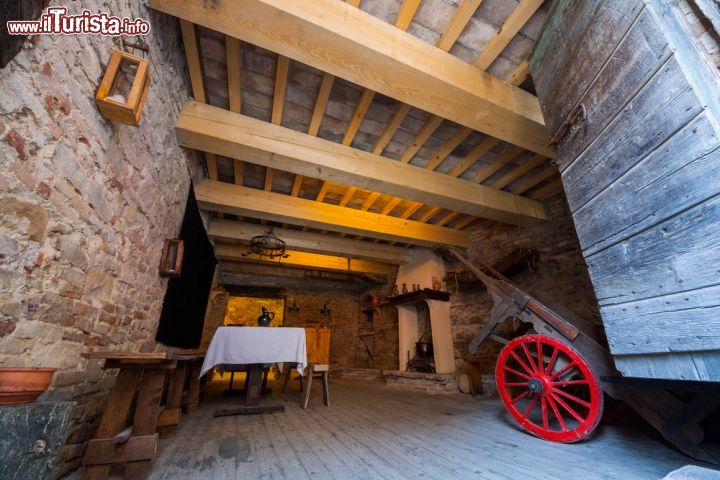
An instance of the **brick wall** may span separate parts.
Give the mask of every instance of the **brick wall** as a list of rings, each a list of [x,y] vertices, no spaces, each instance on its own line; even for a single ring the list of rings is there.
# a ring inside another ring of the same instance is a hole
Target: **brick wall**
[[[560,193],[545,202],[549,220],[528,228],[516,227],[489,221],[483,223],[471,232],[469,254],[471,259],[491,265],[520,247],[532,249],[538,253],[535,268],[512,277],[512,281],[522,289],[532,292],[549,301],[563,305],[572,312],[596,325],[601,325],[599,312],[585,263],[582,257],[574,227],[564,195]],[[463,357],[468,354],[467,346],[487,320],[492,301],[485,288],[478,284],[455,285],[451,280],[446,287],[452,293],[451,317],[455,344],[456,366],[463,369]],[[489,341],[483,345],[480,356],[486,373],[491,373],[499,350],[495,342]]]
[[[190,178],[195,168],[177,144],[172,127],[182,104],[188,97],[184,56],[175,21],[147,10],[139,1],[90,1],[65,3],[72,10],[81,7],[122,16],[148,18],[152,23],[149,58],[152,81],[139,128],[111,123],[100,117],[93,98],[111,51],[121,40],[98,36],[42,36],[28,39],[22,52],[0,74],[0,366],[33,366],[58,368],[50,390],[43,399],[72,399],[78,402],[69,436],[54,474],[58,476],[78,466],[85,442],[93,434],[109,388],[113,383],[115,372],[100,370],[98,362],[89,362],[80,356],[85,349],[156,350],[154,339],[166,284],[157,274],[163,239],[178,235]]]
[[[271,291],[257,289],[256,294],[262,296],[272,296],[286,299],[286,306],[283,325],[297,327],[314,326],[326,326],[332,329],[331,360],[334,366],[340,365],[345,366],[353,364],[355,348],[354,344],[360,311],[360,295],[354,292],[342,292],[330,290],[313,289],[305,290],[275,289]],[[205,323],[203,338],[203,347],[208,346],[217,327],[223,325],[228,299],[231,294],[227,292],[218,296],[211,304]],[[301,310],[297,313],[288,311],[286,307],[292,303],[292,298]],[[331,313],[328,318],[320,314],[321,310],[326,303]],[[261,315],[258,308],[257,316]],[[232,291],[233,287],[226,287]],[[246,295],[252,295],[251,291]]]

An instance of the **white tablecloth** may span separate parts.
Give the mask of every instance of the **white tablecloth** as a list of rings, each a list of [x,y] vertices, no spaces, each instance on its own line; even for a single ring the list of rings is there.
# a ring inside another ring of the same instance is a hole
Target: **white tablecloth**
[[[271,364],[275,363],[290,362],[298,364],[297,370],[301,375],[307,365],[305,330],[301,328],[273,327],[219,327],[215,333],[210,344],[204,360],[200,375],[201,376],[217,365]]]

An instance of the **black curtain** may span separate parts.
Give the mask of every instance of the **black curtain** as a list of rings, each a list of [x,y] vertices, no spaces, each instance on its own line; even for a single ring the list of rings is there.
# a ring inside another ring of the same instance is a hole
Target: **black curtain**
[[[197,348],[201,341],[205,314],[215,268],[217,261],[214,254],[214,249],[207,236],[195,197],[194,190],[191,184],[179,239],[184,240],[184,253],[181,276],[169,280],[165,296],[157,333],[156,340],[169,346],[184,348]]]

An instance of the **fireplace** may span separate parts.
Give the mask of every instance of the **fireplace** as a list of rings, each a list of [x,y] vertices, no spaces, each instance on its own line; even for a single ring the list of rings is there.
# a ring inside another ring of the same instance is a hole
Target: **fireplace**
[[[399,368],[401,372],[409,371],[444,374],[455,372],[454,350],[450,320],[450,293],[427,287],[438,284],[437,280],[445,277],[444,261],[430,250],[414,250],[409,262],[401,266],[398,273],[398,284],[414,285],[419,284],[420,290],[398,295],[391,299],[398,311],[399,347]],[[419,355],[417,343],[432,343],[432,355]]]

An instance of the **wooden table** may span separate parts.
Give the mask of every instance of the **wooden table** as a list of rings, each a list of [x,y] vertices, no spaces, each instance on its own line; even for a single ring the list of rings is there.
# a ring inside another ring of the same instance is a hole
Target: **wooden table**
[[[113,465],[125,463],[125,477],[130,478],[147,478],[150,462],[156,451],[158,436],[155,430],[175,426],[179,422],[185,373],[188,368],[199,373],[199,355],[182,355],[164,352],[144,353],[110,352],[90,352],[83,354],[84,358],[105,360],[104,368],[119,368],[118,376],[109,394],[96,436],[89,442],[83,460],[84,469],[83,479],[98,479],[107,478]],[[160,407],[166,375],[170,372],[166,409]],[[136,396],[135,409],[130,426],[126,423]],[[191,398],[199,394],[199,381],[195,393],[191,377]],[[199,380],[199,375],[194,376]]]
[[[229,371],[242,369],[247,371],[243,405],[233,408],[218,409],[214,416],[241,415],[281,412],[285,409],[283,403],[267,401],[261,402],[263,383],[263,372],[267,365],[282,362],[288,362],[305,366],[307,362],[305,339],[305,332],[302,328],[236,327],[219,327],[215,333],[207,352],[202,370],[203,374],[216,366]]]

